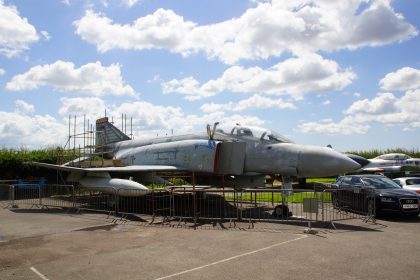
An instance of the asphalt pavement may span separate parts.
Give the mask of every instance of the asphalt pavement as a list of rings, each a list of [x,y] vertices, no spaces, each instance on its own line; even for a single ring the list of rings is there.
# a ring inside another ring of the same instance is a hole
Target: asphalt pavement
[[[390,217],[375,224],[359,221],[348,221],[335,224],[337,229],[317,227],[317,234],[304,234],[305,226],[292,224],[281,224],[268,230],[250,230],[239,225],[234,229],[220,229],[210,230],[208,226],[197,229],[153,226],[141,226],[135,222],[116,221],[104,214],[83,213],[79,214],[66,212],[58,209],[12,209],[0,207],[0,279],[183,279],[347,279],[420,279],[420,240],[418,236],[420,231],[420,218],[410,218]]]

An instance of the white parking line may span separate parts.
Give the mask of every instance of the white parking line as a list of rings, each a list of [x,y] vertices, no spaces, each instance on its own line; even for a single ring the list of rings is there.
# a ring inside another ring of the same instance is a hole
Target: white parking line
[[[43,280],[49,280],[48,278],[41,273],[35,268],[34,267],[30,267],[31,270],[36,274]]]
[[[208,264],[198,267],[187,270],[170,275],[154,279],[157,280],[161,280],[166,279],[184,274],[202,269],[208,267],[216,265],[222,263],[226,262],[246,256],[270,249],[276,247],[302,239],[308,237],[307,235],[302,235],[299,237],[291,240],[285,241],[266,247],[256,250],[248,252],[238,255],[224,259]]]

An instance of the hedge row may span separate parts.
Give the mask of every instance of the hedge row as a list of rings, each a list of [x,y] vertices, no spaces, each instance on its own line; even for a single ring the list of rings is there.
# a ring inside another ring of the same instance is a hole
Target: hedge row
[[[36,167],[25,164],[25,162],[33,161],[54,164],[56,164],[62,160],[63,153],[59,152],[59,150],[54,148],[48,148],[50,149],[32,150],[22,149],[18,150],[12,149],[0,149],[0,179],[5,180],[11,180],[19,178],[24,178],[35,177],[33,178],[45,177],[50,179],[56,178],[57,174],[56,170],[51,170]],[[66,161],[69,157],[71,159],[75,157],[66,152]]]

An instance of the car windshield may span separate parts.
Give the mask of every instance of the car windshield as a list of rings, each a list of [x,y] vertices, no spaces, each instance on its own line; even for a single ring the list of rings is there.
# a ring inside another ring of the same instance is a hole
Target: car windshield
[[[363,177],[362,180],[364,184],[364,185],[378,189],[400,189],[401,187],[396,183],[390,179],[386,177]]]
[[[413,179],[407,179],[406,182],[407,185],[420,185],[420,178],[417,178]]]

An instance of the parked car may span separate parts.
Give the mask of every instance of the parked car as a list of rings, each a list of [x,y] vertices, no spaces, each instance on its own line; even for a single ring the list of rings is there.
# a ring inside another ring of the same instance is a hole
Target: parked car
[[[415,216],[419,216],[419,204],[420,196],[416,193],[412,191],[403,189],[396,183],[387,177],[380,175],[346,175],[338,178],[332,186],[334,190],[332,196],[334,206],[339,207],[348,208],[357,212],[361,212],[364,214],[371,213],[374,208],[377,216],[384,213],[397,213]]]
[[[399,185],[404,189],[415,191],[416,193],[420,194],[420,177],[404,177],[400,178],[393,179],[394,183],[395,182]]]

